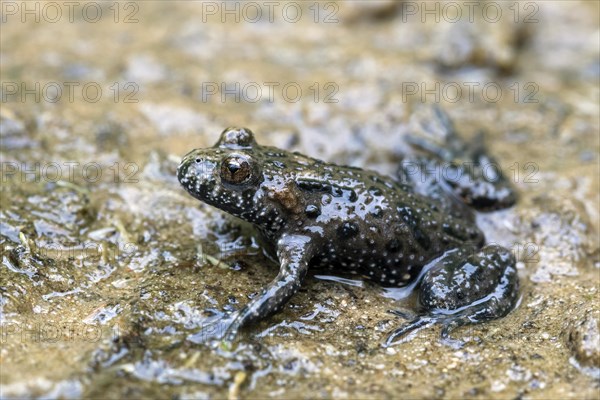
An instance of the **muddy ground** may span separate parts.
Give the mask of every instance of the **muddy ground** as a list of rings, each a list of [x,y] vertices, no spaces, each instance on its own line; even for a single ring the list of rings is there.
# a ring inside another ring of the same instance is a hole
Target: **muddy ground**
[[[598,398],[600,372],[599,237],[599,8],[597,2],[478,3],[470,9],[462,3],[429,3],[429,14],[422,2],[293,2],[242,6],[233,2],[132,2],[28,4],[28,14],[20,2],[3,2],[1,31],[2,99],[0,117],[2,175],[0,249],[1,397],[98,398],[399,398]],[[247,330],[233,349],[213,348],[184,340],[211,316],[241,306],[276,274],[277,266],[264,256],[253,229],[191,198],[178,185],[174,173],[181,156],[193,148],[212,145],[226,125],[248,126],[262,143],[299,151],[325,160],[393,173],[400,156],[403,135],[415,128],[415,115],[435,103],[445,109],[465,138],[484,128],[488,147],[519,191],[519,202],[511,209],[477,216],[488,240],[513,249],[519,261],[523,297],[517,309],[503,319],[457,330],[453,337],[465,342],[459,349],[441,343],[439,326],[421,331],[411,340],[386,350],[380,346],[387,333],[404,321],[385,312],[399,306],[392,292],[367,282],[335,280],[316,270],[283,312]]]

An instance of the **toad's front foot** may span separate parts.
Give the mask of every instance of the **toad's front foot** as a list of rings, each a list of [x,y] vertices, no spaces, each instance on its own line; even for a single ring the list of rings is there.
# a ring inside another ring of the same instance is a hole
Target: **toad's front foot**
[[[233,325],[238,317],[238,313],[234,313],[221,315],[217,317],[208,320],[202,324],[201,329],[197,332],[188,336],[187,340],[197,344],[202,344],[217,343],[223,340],[227,341],[227,335]]]

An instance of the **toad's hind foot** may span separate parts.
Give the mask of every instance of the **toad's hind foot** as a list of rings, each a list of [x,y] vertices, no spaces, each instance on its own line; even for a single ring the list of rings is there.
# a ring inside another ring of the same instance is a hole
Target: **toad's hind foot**
[[[396,329],[390,333],[386,340],[383,344],[384,347],[389,347],[409,340],[413,337],[409,334],[415,335],[418,331],[427,328],[431,326],[437,322],[435,318],[431,317],[424,316],[420,316],[412,320],[406,324]]]
[[[404,160],[399,172],[400,179],[408,181],[416,187],[417,191],[432,192],[434,198],[440,196],[435,192],[442,189],[479,211],[490,211],[510,207],[515,203],[517,196],[508,179],[503,174],[497,162],[488,153],[485,146],[483,132],[479,132],[472,140],[466,141],[458,135],[448,116],[439,107],[433,107],[428,113],[414,131],[407,135],[405,139],[416,152],[425,154],[421,156],[410,156]],[[432,181],[436,182],[442,188],[436,188]]]
[[[389,347],[409,341],[414,338],[419,331],[426,329],[435,324],[439,323],[443,325],[440,337],[442,343],[456,349],[461,348],[464,344],[463,340],[454,339],[449,336],[449,334],[454,328],[470,323],[468,322],[458,322],[458,321],[442,317],[438,317],[420,316],[391,332],[383,344],[383,347]]]
[[[461,348],[465,343],[461,340],[452,338],[449,334],[457,328],[498,318],[499,302],[495,297],[489,296],[474,304],[454,313],[446,313],[427,315],[421,315],[413,319],[390,333],[383,346],[388,347],[409,341],[415,337],[417,332],[430,327],[436,324],[442,325],[440,336],[440,340],[444,344],[454,348]],[[403,318],[407,316],[404,312],[390,311],[390,312]]]

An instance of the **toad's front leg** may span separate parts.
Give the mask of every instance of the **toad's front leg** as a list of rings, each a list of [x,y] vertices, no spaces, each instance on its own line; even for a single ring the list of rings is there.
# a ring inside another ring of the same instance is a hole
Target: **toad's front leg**
[[[240,328],[261,320],[281,310],[287,302],[300,288],[308,269],[308,263],[312,255],[312,248],[311,239],[304,235],[283,235],[277,244],[277,253],[280,264],[280,271],[276,278],[256,297],[242,309],[219,320],[188,338],[194,342],[203,342],[211,338],[222,338],[228,342],[233,342]]]

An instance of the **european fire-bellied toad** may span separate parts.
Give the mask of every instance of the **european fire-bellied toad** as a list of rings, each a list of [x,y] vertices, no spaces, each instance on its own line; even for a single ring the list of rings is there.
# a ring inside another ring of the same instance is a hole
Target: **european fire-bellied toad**
[[[415,329],[438,322],[443,324],[443,337],[454,327],[505,316],[517,303],[519,286],[514,256],[507,249],[497,245],[484,245],[484,236],[477,226],[471,209],[490,210],[511,206],[515,201],[514,192],[501,174],[490,177],[479,172],[492,161],[478,141],[467,144],[460,139],[445,114],[436,109],[437,121],[448,131],[443,146],[416,139],[411,144],[427,154],[404,159],[396,177],[387,177],[371,171],[328,163],[296,153],[259,145],[251,131],[245,128],[227,128],[214,147],[193,150],[184,157],[178,169],[178,180],[193,197],[253,224],[275,248],[280,267],[278,276],[244,308],[219,319],[220,329],[211,329],[209,334],[232,342],[240,328],[278,312],[299,289],[310,266],[332,267],[360,274],[384,286],[399,287],[419,279],[418,290],[419,317],[390,333],[385,345],[393,344],[395,339]],[[209,330],[204,329],[190,338],[194,341],[206,341]],[[437,174],[442,166],[453,173]]]

